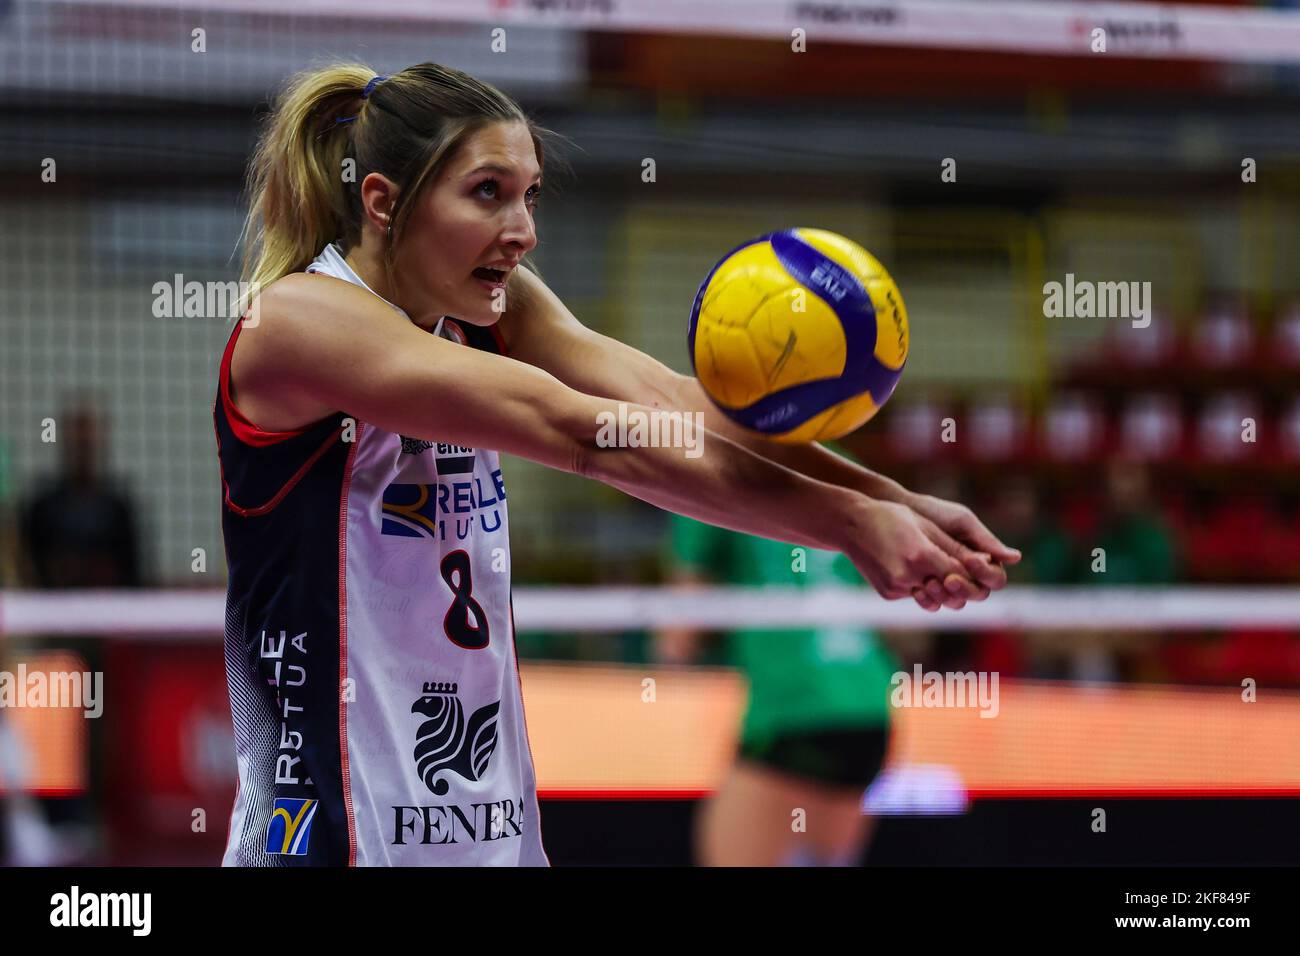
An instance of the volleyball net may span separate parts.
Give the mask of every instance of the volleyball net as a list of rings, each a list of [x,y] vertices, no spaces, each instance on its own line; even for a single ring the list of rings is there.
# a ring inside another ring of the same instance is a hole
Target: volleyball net
[[[521,639],[538,630],[584,635],[694,627],[701,630],[872,627],[887,635],[965,632],[1045,643],[1085,666],[1101,637],[1113,648],[1149,647],[1152,640],[1203,646],[1207,636],[1217,632],[1227,654],[1218,667],[1182,684],[1093,679],[1042,680],[1032,668],[969,653],[954,663],[901,664],[891,683],[892,744],[887,769],[863,797],[865,809],[879,814],[961,813],[979,799],[1103,796],[1300,797],[1300,689],[1277,672],[1278,651],[1300,627],[1300,588],[1012,588],[959,612],[933,615],[860,589],[624,588],[520,588],[512,598]],[[210,591],[6,592],[0,598],[3,626],[11,651],[3,667],[12,699],[5,716],[26,747],[28,763],[6,783],[37,794],[69,796],[88,790],[86,695],[61,702],[55,688],[75,674],[91,682],[97,666],[107,748],[126,764],[112,776],[161,790],[199,791],[223,778],[224,685],[221,640],[224,594]],[[724,666],[671,666],[649,659],[628,663],[524,659],[521,674],[540,791],[548,799],[682,799],[708,795],[730,766],[746,701],[745,677]],[[50,695],[37,706],[11,706],[38,686]],[[1253,650],[1250,643],[1271,634],[1282,641]]]

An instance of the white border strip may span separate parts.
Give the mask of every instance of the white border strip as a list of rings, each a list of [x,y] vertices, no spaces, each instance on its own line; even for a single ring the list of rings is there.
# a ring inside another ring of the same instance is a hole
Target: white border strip
[[[1215,630],[1239,627],[1300,629],[1300,588],[1043,588],[1014,586],[966,609],[928,614],[909,601],[886,602],[865,588],[723,588],[692,589],[650,587],[526,588],[513,590],[516,621],[521,631],[601,632],[684,626],[714,629],[856,625],[903,630],[975,630],[999,628],[1068,631],[1150,631]],[[223,632],[224,591],[0,591],[0,633],[30,635],[126,636],[157,639],[206,639]]]
[[[1093,29],[1105,29],[1109,56],[1218,61],[1300,63],[1300,13],[1295,11],[1140,2],[1122,3],[1040,2],[1029,0],[893,0],[885,3],[868,0],[526,0],[392,0],[363,4],[350,0],[297,0],[276,12],[301,16],[407,20],[417,22],[462,22],[498,26],[556,27],[566,29],[762,37],[789,43],[792,29],[804,28],[811,52],[818,41],[934,48],[975,49],[1032,54],[1101,56],[1091,50]],[[198,16],[207,11],[267,12],[266,0],[197,0],[192,4],[163,0],[115,0],[107,6],[193,8]]]

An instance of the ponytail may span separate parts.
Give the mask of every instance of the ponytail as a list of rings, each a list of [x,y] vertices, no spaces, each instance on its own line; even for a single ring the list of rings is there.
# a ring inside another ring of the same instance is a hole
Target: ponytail
[[[287,274],[303,270],[326,244],[347,234],[352,214],[343,176],[343,162],[351,150],[349,123],[340,121],[358,114],[367,84],[375,77],[375,71],[359,63],[344,63],[297,75],[277,102],[260,139],[248,171],[249,210],[243,233],[244,254],[241,279],[256,290]]]

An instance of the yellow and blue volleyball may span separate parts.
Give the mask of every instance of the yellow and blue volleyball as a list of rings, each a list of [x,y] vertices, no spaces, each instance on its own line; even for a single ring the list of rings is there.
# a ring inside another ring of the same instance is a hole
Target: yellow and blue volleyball
[[[778,441],[797,442],[835,439],[855,430],[869,420],[893,393],[906,362],[909,340],[907,316],[900,292],[883,266],[859,244],[824,229],[796,228],[763,235],[732,250],[706,276],[695,298],[689,322],[688,346],[693,368],[705,392],[724,414],[739,424]]]

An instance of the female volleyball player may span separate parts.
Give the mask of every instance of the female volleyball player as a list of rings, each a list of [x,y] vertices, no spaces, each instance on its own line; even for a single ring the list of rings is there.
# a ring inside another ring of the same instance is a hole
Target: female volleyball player
[[[229,865],[546,864],[513,644],[507,510],[498,452],[507,452],[608,483],[660,507],[728,528],[845,554],[883,596],[957,608],[1006,584],[1001,564],[1018,559],[960,505],[921,498],[818,447],[786,448],[742,434],[713,412],[696,384],[637,351],[585,329],[520,259],[536,244],[534,217],[543,168],[542,135],[509,97],[461,72],[425,63],[385,77],[347,63],[301,74],[276,104],[251,165],[247,279],[261,292],[225,347],[214,413],[223,481],[223,526],[229,569],[226,652],[240,776],[224,861]],[[616,413],[619,399],[644,414],[654,407],[705,411],[707,452],[693,459],[670,447],[600,447],[601,413]]]

